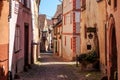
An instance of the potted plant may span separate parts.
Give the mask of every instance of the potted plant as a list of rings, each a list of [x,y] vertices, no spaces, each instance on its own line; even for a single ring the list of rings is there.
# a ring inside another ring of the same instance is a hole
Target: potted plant
[[[83,68],[86,68],[88,64],[93,64],[99,61],[99,58],[95,50],[93,50],[87,53],[84,53],[80,54],[77,58],[77,60],[81,65]]]

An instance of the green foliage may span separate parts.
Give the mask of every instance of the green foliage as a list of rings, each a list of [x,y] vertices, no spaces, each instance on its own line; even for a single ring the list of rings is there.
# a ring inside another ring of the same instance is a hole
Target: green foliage
[[[93,51],[86,53],[81,54],[77,57],[77,61],[79,61],[80,63],[89,62],[87,63],[92,63],[98,60],[98,56],[96,52],[93,50]]]

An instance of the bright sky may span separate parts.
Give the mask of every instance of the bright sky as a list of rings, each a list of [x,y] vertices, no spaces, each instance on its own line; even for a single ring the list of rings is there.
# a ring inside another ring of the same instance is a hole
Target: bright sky
[[[53,17],[56,11],[57,5],[61,3],[59,0],[41,0],[40,7],[39,14],[46,14],[47,18],[50,19]]]

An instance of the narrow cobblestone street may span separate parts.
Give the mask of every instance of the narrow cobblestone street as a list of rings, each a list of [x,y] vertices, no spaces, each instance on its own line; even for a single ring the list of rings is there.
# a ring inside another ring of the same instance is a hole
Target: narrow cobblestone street
[[[49,54],[44,53],[42,55],[41,53],[41,58],[39,60],[36,64],[32,65],[32,69],[29,69],[28,72],[22,72],[18,75],[20,75],[20,79],[18,80],[100,80],[98,79],[88,79],[84,77],[86,76],[83,76],[87,73],[83,74],[85,73],[82,74],[77,71],[79,69],[76,69],[75,64],[75,62],[69,62],[61,59],[61,58],[54,56],[52,55],[54,54],[48,53]],[[87,74],[89,75],[88,72]]]

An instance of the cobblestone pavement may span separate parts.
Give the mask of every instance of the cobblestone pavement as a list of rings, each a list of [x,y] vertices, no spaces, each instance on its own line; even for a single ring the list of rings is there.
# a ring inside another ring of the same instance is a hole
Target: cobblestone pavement
[[[75,62],[69,62],[61,59],[61,58],[54,56],[51,54],[41,54],[41,57],[38,62],[35,63],[37,64],[32,65],[32,69],[29,69],[28,72],[23,72],[19,73],[21,79],[17,79],[20,80],[88,80],[90,79],[85,79],[83,75],[80,75],[80,73],[76,72],[76,68],[74,68],[75,66]]]

